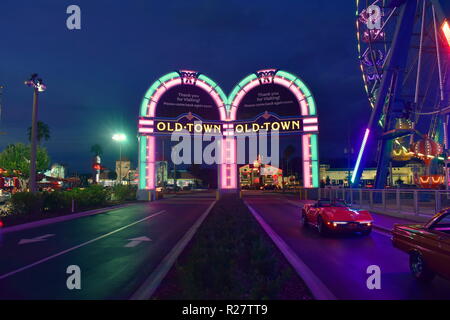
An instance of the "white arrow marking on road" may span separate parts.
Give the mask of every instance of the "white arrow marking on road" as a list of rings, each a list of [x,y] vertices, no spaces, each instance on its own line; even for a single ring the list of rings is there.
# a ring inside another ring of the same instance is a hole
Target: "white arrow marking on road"
[[[18,244],[21,245],[31,243],[46,241],[47,239],[48,238],[54,236],[54,234],[47,234],[45,235],[29,239],[21,239]]]
[[[128,239],[130,242],[125,245],[124,247],[134,247],[138,245],[142,242],[145,242],[152,241],[151,239],[145,236],[141,236],[143,237],[131,238],[133,239]]]

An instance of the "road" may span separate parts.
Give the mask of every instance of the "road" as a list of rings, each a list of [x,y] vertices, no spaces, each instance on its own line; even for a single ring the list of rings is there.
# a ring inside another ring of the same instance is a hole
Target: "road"
[[[195,222],[208,208],[214,202],[214,194],[201,193],[181,196],[149,203],[141,203],[103,213],[31,229],[9,233],[0,234],[0,299],[128,299],[133,294]],[[70,265],[78,265],[81,270],[81,290],[68,290],[66,283],[67,279],[70,275],[65,272]]]
[[[285,242],[338,299],[450,299],[450,282],[437,277],[430,285],[419,284],[410,274],[408,264],[408,255],[392,247],[389,234],[375,231],[368,237],[363,237],[359,235],[322,237],[312,228],[306,229],[302,228],[299,206],[302,202],[294,197],[281,194],[268,193],[246,192],[243,198]],[[369,276],[366,272],[369,265],[378,265],[381,269],[381,290],[369,290],[365,282]]]

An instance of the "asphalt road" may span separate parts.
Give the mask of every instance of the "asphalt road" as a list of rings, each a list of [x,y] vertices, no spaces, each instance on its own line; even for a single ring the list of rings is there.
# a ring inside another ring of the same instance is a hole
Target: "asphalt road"
[[[214,195],[202,193],[181,196],[149,203],[143,203],[109,211],[108,212],[12,233],[0,234],[0,299],[127,299],[133,294],[195,222],[207,209],[214,200]],[[69,265],[78,265],[81,270],[81,290],[68,290],[66,283],[69,276],[66,272]],[[139,238],[152,241],[134,241],[129,239]],[[23,239],[43,240],[30,243]]]
[[[293,197],[267,193],[245,192],[244,199],[287,244],[298,256],[338,299],[450,299],[450,282],[437,277],[431,284],[425,285],[418,283],[411,275],[409,271],[407,254],[393,248],[388,234],[375,231],[368,237],[363,237],[359,235],[322,237],[318,233],[314,228],[304,229],[300,221],[301,210],[297,205],[302,203]],[[381,290],[368,290],[366,283],[368,276],[367,267],[371,265],[378,265],[381,270]]]

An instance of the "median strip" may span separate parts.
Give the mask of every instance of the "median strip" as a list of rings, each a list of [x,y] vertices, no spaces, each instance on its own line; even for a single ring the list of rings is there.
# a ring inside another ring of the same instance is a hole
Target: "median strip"
[[[229,194],[222,196],[198,231],[174,264],[151,298],[157,300],[183,300],[187,299],[216,300],[309,300],[313,298],[308,288],[254,219],[242,200],[235,195]]]
[[[321,300],[336,300],[336,297],[332,293],[325,285],[313,272],[295,253],[286,243],[264,220],[247,202],[244,202],[252,214],[264,230],[296,271],[306,284],[316,299]]]

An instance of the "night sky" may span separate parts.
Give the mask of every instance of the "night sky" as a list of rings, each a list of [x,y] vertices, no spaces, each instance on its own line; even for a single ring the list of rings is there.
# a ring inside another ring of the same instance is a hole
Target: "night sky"
[[[102,144],[104,151],[104,162],[111,167],[119,149],[110,138],[115,131],[125,131],[130,139],[123,153],[132,159],[136,166],[137,150],[136,127],[139,105],[146,90],[157,78],[173,70],[192,69],[204,73],[220,84],[227,95],[237,82],[250,73],[263,68],[278,68],[297,74],[309,86],[316,99],[320,120],[320,158],[342,157],[349,132],[356,146],[370,114],[358,65],[355,31],[355,1],[303,0],[253,1],[231,0],[106,1],[100,0],[69,1],[42,0],[38,1],[0,0],[0,84],[5,85],[0,129],[8,134],[0,136],[0,149],[13,142],[27,142],[26,131],[31,122],[32,90],[22,83],[33,73],[39,73],[49,89],[40,96],[39,118],[51,127],[51,140],[45,143],[53,161],[68,164],[71,171],[89,172],[91,164],[90,146],[95,143]],[[66,7],[72,4],[80,5],[82,13],[82,30],[71,31],[66,28]]]

